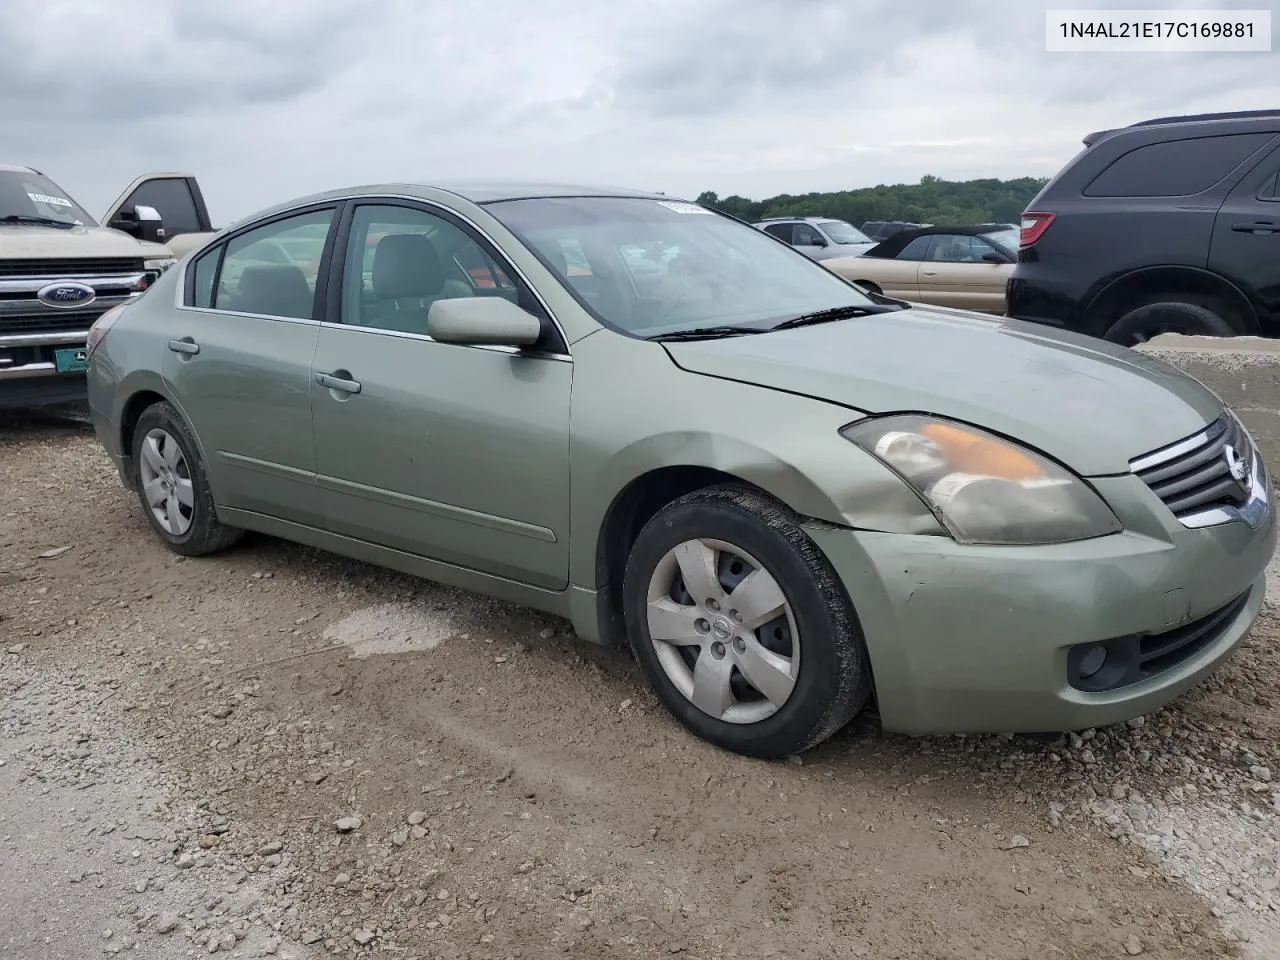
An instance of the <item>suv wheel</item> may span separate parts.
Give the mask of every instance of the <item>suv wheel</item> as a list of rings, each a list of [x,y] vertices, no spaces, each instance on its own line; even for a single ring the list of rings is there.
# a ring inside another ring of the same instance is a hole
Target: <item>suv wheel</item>
[[[1170,301],[1145,304],[1125,314],[1107,330],[1104,340],[1129,346],[1145,342],[1163,333],[1224,337],[1242,335],[1230,322],[1207,307],[1187,302]]]
[[[796,754],[827,739],[866,706],[872,689],[870,664],[850,600],[825,557],[782,505],[752,489],[726,484],[690,493],[663,508],[644,526],[631,550],[623,585],[626,620],[631,646],[653,689],[678,720],[697,735],[725,749],[755,757],[776,758]]]

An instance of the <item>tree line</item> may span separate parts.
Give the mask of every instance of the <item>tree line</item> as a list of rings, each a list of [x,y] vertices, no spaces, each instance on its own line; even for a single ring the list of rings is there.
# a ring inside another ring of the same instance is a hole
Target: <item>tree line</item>
[[[844,191],[796,195],[784,194],[758,201],[735,195],[721,198],[711,190],[698,195],[697,202],[747,221],[757,221],[768,217],[819,216],[845,220],[856,226],[869,220],[903,220],[938,224],[951,223],[1018,222],[1024,209],[1047,181],[1043,178],[1025,177],[1011,180],[989,179],[951,181],[926,174],[918,184],[881,185]]]

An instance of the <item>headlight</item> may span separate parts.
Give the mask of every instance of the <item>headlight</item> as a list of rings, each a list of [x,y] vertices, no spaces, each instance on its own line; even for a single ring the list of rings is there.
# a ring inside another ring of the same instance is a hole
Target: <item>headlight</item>
[[[1025,448],[970,426],[921,415],[898,415],[859,421],[842,429],[841,434],[886,464],[903,478],[928,505],[955,540],[966,543],[1031,545],[1078,541],[1117,532],[1123,528],[1111,510],[1087,484],[1057,464]]]

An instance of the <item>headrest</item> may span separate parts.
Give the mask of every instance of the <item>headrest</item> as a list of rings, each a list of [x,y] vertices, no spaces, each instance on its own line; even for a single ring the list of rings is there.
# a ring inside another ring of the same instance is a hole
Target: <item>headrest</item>
[[[382,237],[376,246],[372,268],[372,285],[374,294],[378,299],[419,298],[431,297],[442,291],[445,279],[443,267],[437,251],[426,236],[419,234],[392,234]]]

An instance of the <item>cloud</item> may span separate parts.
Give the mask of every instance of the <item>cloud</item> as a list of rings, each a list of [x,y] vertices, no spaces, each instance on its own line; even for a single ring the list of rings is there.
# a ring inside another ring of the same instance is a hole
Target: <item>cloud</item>
[[[574,0],[492,0],[479,8],[440,0],[391,0],[359,5],[346,0],[113,0],[9,0],[0,6],[0,115],[5,119],[5,162],[37,165],[97,212],[136,174],[152,170],[188,169],[201,179],[215,217],[224,222],[281,200],[332,187],[384,181],[497,178],[620,183],[691,196],[705,189],[756,196],[912,181],[927,173],[953,178],[1050,175],[1076,152],[1085,133],[1161,114],[1280,105],[1278,54],[1046,54],[1044,7],[1028,0],[620,0],[598,5]]]

